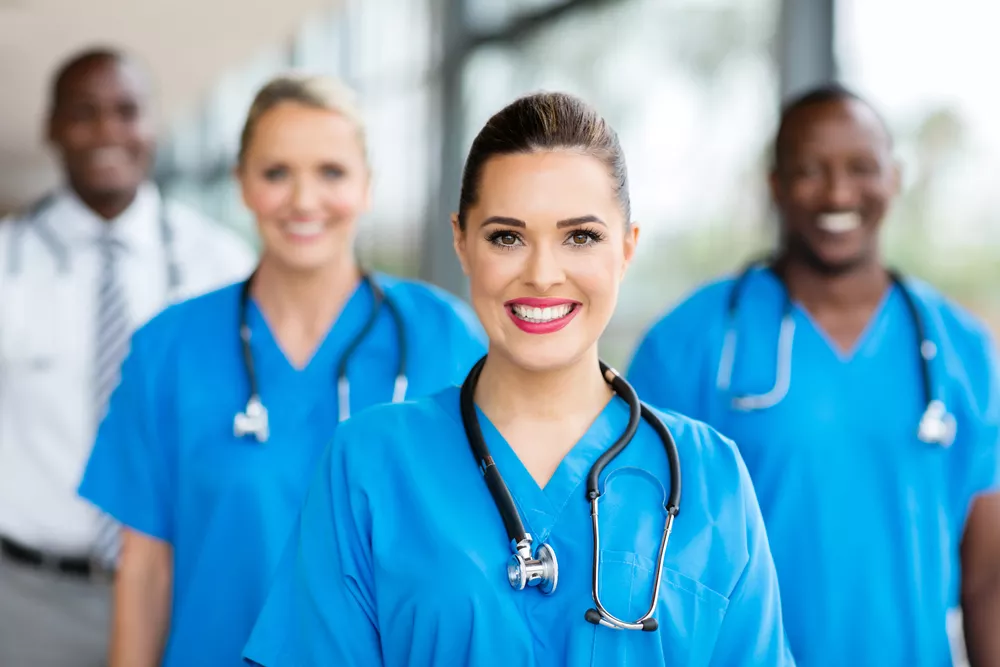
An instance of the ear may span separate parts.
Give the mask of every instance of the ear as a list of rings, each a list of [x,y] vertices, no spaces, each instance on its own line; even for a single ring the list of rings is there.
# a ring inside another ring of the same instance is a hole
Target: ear
[[[453,235],[453,246],[462,268],[464,275],[469,276],[469,271],[467,255],[467,239],[465,231],[461,229],[457,212],[451,215],[451,220]]]
[[[365,192],[362,204],[362,211],[366,213],[370,212],[372,204],[373,194],[373,182],[374,178],[371,168],[367,168],[366,177]]]
[[[772,201],[775,205],[779,202],[780,196],[780,181],[776,170],[772,169],[769,173],[768,179],[769,189]]]
[[[894,160],[891,169],[891,182],[892,194],[894,197],[900,194],[902,187],[902,165],[899,160]]]
[[[623,279],[634,257],[637,247],[640,234],[640,223],[633,221],[625,232],[624,245],[624,262],[620,278]]]

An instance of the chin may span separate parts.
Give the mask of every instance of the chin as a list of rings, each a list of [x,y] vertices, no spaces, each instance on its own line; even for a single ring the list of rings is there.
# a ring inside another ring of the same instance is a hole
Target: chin
[[[508,341],[501,354],[517,367],[526,371],[540,373],[556,371],[570,367],[579,362],[593,346],[571,340],[554,338],[548,341],[537,341],[525,340],[514,342]]]

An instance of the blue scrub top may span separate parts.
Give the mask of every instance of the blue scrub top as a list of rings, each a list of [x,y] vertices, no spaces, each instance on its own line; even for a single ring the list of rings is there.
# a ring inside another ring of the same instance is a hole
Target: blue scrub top
[[[458,387],[432,397],[411,403],[376,407],[351,419],[338,432],[307,497],[301,520],[245,653],[249,661],[269,667],[343,665],[432,667],[515,665],[658,665],[791,666],[782,629],[778,587],[759,511],[747,472],[734,446],[704,425],[675,415],[661,415],[677,440],[683,476],[680,510],[666,554],[655,632],[619,631],[588,623],[583,616],[593,604],[591,593],[593,543],[585,480],[591,466],[624,430],[629,412],[623,400],[614,397],[541,489],[507,443],[481,411],[479,417],[485,439],[536,544],[551,543],[558,557],[558,588],[550,597],[533,588],[515,592],[506,581],[506,566],[511,553],[502,520],[470,450],[461,421]],[[669,475],[663,444],[644,421],[631,445],[604,470],[601,506],[601,601],[609,611],[631,622],[645,613],[650,603],[656,558],[664,525]]]
[[[250,392],[238,333],[240,284],[168,308],[135,334],[120,386],[114,393],[80,488],[80,494],[131,528],[172,544],[174,556],[173,602],[163,666],[240,665],[242,652],[323,451],[337,427],[336,369],[344,350],[366,323],[373,306],[372,290],[362,282],[305,369],[296,370],[281,352],[253,301],[248,316],[259,390],[270,417],[271,438],[265,443],[233,436],[233,417],[245,407]],[[380,276],[374,278],[400,310],[405,327],[410,398],[428,394],[460,382],[485,349],[485,337],[471,310],[457,299],[429,285]],[[394,320],[384,306],[374,327],[353,354],[348,368],[352,411],[391,399],[399,352]]]
[[[959,545],[973,495],[998,488],[998,426],[997,359],[988,335],[977,321],[921,281],[906,281],[938,352],[931,365],[936,389],[957,421],[956,440],[949,449],[917,439],[917,425],[925,407],[915,325],[897,286],[889,291],[853,350],[842,354],[799,304],[794,306],[795,331],[790,389],[785,399],[774,408],[744,413],[730,407],[733,394],[715,388],[725,334],[729,324],[727,303],[734,281],[726,278],[697,291],[651,328],[636,352],[627,377],[648,402],[705,420],[738,444],[757,490],[780,580],[787,631],[797,662],[811,666],[951,665],[946,625],[947,611],[959,603]],[[777,343],[785,293],[774,274],[758,268],[745,283],[736,321],[738,340],[730,387],[737,394],[763,394],[775,385]]]

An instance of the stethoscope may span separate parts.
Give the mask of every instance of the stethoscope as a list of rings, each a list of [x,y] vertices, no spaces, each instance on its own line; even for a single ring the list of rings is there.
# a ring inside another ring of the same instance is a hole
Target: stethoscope
[[[396,330],[399,359],[392,397],[394,403],[404,401],[408,385],[405,333],[402,317],[396,305],[367,273],[362,273],[361,281],[369,287],[373,295],[373,304],[367,322],[346,348],[337,369],[337,388],[339,408],[338,418],[342,422],[350,417],[350,385],[347,374],[348,364],[354,353],[375,325],[382,306],[385,305],[393,320]],[[260,397],[251,346],[251,331],[248,321],[251,283],[255,272],[242,284],[239,310],[240,321],[239,328],[243,359],[250,387],[250,396],[244,411],[237,414],[234,419],[234,434],[237,439],[252,434],[261,444],[269,439],[269,427],[268,412]]]
[[[677,447],[669,431],[658,417],[642,404],[631,385],[613,369],[600,361],[600,367],[605,380],[628,405],[630,416],[626,429],[616,442],[600,456],[590,469],[587,480],[587,498],[590,502],[593,534],[593,567],[592,594],[596,607],[585,611],[585,621],[615,629],[655,631],[659,625],[653,616],[658,603],[665,552],[675,517],[678,513],[681,488],[681,474]],[[605,609],[599,598],[600,570],[600,543],[598,503],[601,496],[600,475],[608,464],[625,449],[637,431],[641,418],[650,424],[663,442],[670,470],[671,489],[665,508],[667,514],[659,551],[651,603],[645,614],[632,623],[617,618]],[[507,579],[512,588],[519,591],[529,587],[538,587],[543,594],[553,594],[558,582],[558,564],[554,548],[544,542],[533,552],[531,535],[527,533],[513,499],[484,440],[478,421],[474,399],[475,390],[486,359],[485,355],[472,369],[462,386],[460,396],[461,413],[467,439],[503,521],[510,543],[512,554],[507,566]]]
[[[935,396],[932,377],[931,364],[937,353],[937,346],[927,337],[925,325],[913,296],[897,272],[889,270],[891,282],[899,289],[914,325],[919,353],[925,409],[918,425],[918,437],[921,441],[946,447],[952,444],[955,432],[955,419],[948,411],[942,398]],[[792,354],[795,326],[792,301],[789,290],[777,273],[772,271],[782,285],[784,296],[783,312],[778,339],[778,352],[774,386],[764,394],[735,396],[732,400],[733,408],[740,411],[756,411],[774,407],[783,400],[789,391],[792,369]],[[745,268],[734,283],[727,303],[728,328],[725,335],[716,386],[721,391],[729,391],[737,342],[736,317],[741,296],[750,275],[758,265],[768,265],[763,262],[753,262]]]
[[[11,243],[8,248],[7,274],[12,277],[20,274],[22,266],[22,246],[25,233],[31,229],[56,262],[59,273],[65,275],[71,271],[69,247],[60,241],[43,214],[55,200],[54,196],[49,196],[34,205],[23,219],[14,221]],[[173,301],[179,292],[182,281],[182,275],[176,253],[176,246],[174,232],[168,218],[165,202],[161,199],[159,209],[158,224],[167,276],[167,302]]]

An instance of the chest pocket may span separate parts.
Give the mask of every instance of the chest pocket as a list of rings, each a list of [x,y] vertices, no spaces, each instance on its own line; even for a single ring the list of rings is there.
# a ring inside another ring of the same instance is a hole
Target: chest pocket
[[[608,612],[622,620],[633,622],[645,614],[652,600],[658,552],[666,515],[664,507],[667,493],[657,477],[640,468],[619,468],[606,477],[599,513],[601,537],[599,594],[603,606]],[[595,627],[592,663],[594,667],[639,664],[654,667],[661,665],[708,665],[728,604],[729,599],[665,564],[662,574],[659,598],[653,616],[658,623],[658,631],[616,630],[602,626]],[[676,536],[667,546],[665,563],[678,556],[687,546],[677,540]]]
[[[640,664],[649,667],[673,665],[699,666],[708,665],[729,601],[723,596],[675,570],[664,567],[658,604],[653,616],[658,621],[658,630],[654,632],[631,630],[622,631],[600,626],[595,628],[592,662],[593,667]],[[651,600],[656,563],[642,554],[601,550],[602,584],[600,590],[602,603],[608,611],[630,622],[645,614]]]

